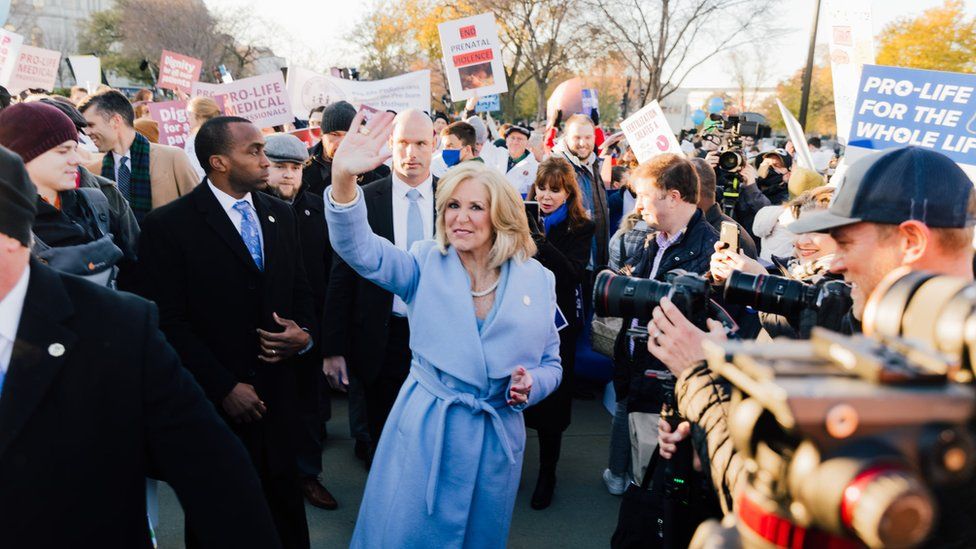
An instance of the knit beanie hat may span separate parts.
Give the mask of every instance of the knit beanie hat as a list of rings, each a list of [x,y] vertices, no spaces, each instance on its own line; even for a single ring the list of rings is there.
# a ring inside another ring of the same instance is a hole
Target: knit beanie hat
[[[324,134],[336,131],[348,132],[350,128],[357,111],[351,104],[345,101],[340,101],[326,106],[322,113],[321,131]]]
[[[825,185],[826,181],[819,173],[799,166],[794,166],[791,172],[788,184],[789,193],[791,198],[801,195],[803,192]]]
[[[0,145],[0,233],[15,239],[22,243],[25,247],[29,247],[31,242],[31,231],[36,213],[35,205],[37,193],[35,186],[31,183],[23,162],[18,155]]]
[[[0,144],[10,149],[21,157],[25,164],[42,154],[69,140],[78,140],[78,132],[70,118],[56,107],[41,102],[17,103],[0,111]]]

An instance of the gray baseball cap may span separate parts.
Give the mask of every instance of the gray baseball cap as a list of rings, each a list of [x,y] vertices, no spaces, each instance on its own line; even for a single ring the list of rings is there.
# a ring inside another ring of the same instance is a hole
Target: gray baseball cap
[[[872,153],[850,165],[827,210],[808,213],[787,227],[793,233],[827,232],[832,229],[861,222],[897,225],[909,220],[920,221],[933,228],[962,228],[974,224],[967,214],[970,197],[974,191],[973,183],[962,169],[949,157],[927,148],[911,146]]]
[[[291,162],[300,164],[304,164],[307,160],[309,156],[305,144],[295,136],[290,134],[276,133],[266,137],[265,153],[269,160],[279,162]]]

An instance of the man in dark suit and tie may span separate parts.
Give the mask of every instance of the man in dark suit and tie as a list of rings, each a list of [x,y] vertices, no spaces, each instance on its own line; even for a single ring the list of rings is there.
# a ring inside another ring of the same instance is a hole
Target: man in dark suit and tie
[[[409,373],[411,358],[406,307],[402,300],[356,274],[349,266],[335,257],[327,291],[324,333],[325,374],[334,388],[344,391],[350,374],[358,378],[364,387],[370,433],[374,450],[399,390]],[[434,180],[430,172],[430,163],[433,150],[433,126],[429,117],[421,111],[410,109],[397,115],[390,144],[393,160],[391,175],[362,187],[372,231],[403,249],[408,249],[415,241],[433,238],[434,231]]]
[[[259,129],[244,118],[218,117],[205,123],[196,134],[196,153],[208,177],[188,195],[150,213],[144,221],[139,250],[141,283],[146,296],[158,302],[162,330],[248,451],[259,476],[283,546],[307,548],[309,541],[303,501],[296,466],[293,431],[297,418],[294,405],[296,356],[310,350],[317,324],[303,262],[296,219],[290,205],[259,191],[267,185],[270,164],[264,152],[265,141]],[[188,530],[187,546],[197,545]]]
[[[271,516],[245,449],[221,419],[157,327],[157,310],[151,303],[130,294],[114,292],[28,259],[36,193],[19,156],[0,146],[0,511],[0,547],[92,547],[125,549],[153,547],[146,506],[145,477],[150,474],[168,482],[176,492],[196,537],[204,547],[280,547]]]

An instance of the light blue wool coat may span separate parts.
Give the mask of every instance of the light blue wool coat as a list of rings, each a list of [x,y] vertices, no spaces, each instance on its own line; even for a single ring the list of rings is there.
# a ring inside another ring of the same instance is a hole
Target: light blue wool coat
[[[521,410],[506,404],[511,372],[520,364],[529,370],[534,380],[528,405],[536,404],[557,388],[561,378],[558,335],[554,323],[556,304],[553,275],[535,260],[506,262],[502,267],[494,307],[482,324],[477,320],[470,292],[470,280],[454,248],[442,254],[433,240],[416,243],[408,254],[370,230],[361,191],[354,206],[333,206],[326,189],[326,215],[333,249],[360,275],[401,297],[407,303],[413,363],[388,419],[373,462],[351,545],[356,548],[402,548],[425,547],[492,548],[505,547],[520,479],[526,432]]]

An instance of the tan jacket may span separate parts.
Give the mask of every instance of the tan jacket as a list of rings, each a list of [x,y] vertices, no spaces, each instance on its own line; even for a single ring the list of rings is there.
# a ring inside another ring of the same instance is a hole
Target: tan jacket
[[[152,209],[158,208],[187,194],[200,182],[183,149],[165,145],[150,143],[150,176]],[[103,154],[92,155],[92,161],[84,166],[94,174],[101,174]]]

